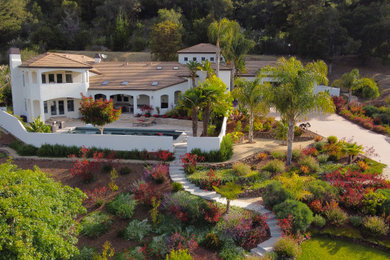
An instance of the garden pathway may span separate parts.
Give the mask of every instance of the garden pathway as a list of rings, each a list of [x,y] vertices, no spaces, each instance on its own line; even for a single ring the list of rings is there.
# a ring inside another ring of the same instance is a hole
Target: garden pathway
[[[239,199],[231,201],[231,205],[250,210],[255,211],[267,216],[266,222],[270,229],[271,237],[267,240],[261,243],[255,248],[252,249],[250,253],[261,256],[268,252],[273,251],[273,245],[280,239],[282,235],[280,227],[278,226],[278,222],[274,214],[270,211],[260,204],[261,198],[257,198],[253,199]],[[172,181],[181,183],[186,191],[192,194],[203,198],[207,200],[218,202],[224,204],[227,202],[225,198],[223,198],[217,193],[213,191],[209,191],[203,190],[188,181],[185,175],[180,158],[185,155],[187,151],[187,147],[186,143],[175,144],[174,150],[175,152],[175,160],[170,163],[170,168],[169,170]]]

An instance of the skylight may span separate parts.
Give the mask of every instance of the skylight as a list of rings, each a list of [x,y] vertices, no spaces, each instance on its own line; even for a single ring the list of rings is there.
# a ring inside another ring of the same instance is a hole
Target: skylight
[[[158,85],[158,81],[154,81],[153,83],[152,81],[152,86],[157,86]]]
[[[120,84],[124,86],[128,84],[128,81],[124,81]]]
[[[161,66],[157,66],[156,69],[158,70],[162,70],[162,67]]]
[[[108,85],[109,83],[109,81],[105,81],[101,84],[104,85]]]
[[[178,70],[180,68],[176,66],[172,68],[174,69],[172,70]]]

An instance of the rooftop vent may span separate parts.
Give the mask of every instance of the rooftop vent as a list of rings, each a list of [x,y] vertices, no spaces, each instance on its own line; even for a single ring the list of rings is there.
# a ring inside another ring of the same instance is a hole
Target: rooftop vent
[[[98,53],[96,53],[94,59],[95,59],[95,63],[100,63],[102,58],[101,59],[101,55]]]
[[[120,84],[123,86],[126,86],[128,83],[128,81],[124,81]]]
[[[173,70],[178,70],[180,68],[176,66],[175,67],[174,65]]]
[[[161,66],[157,66],[156,69],[158,70],[162,70],[162,67]]]
[[[109,83],[109,81],[105,81],[101,84],[104,85],[108,85]]]
[[[154,81],[153,83],[152,81],[152,86],[157,86],[158,85],[158,81]]]

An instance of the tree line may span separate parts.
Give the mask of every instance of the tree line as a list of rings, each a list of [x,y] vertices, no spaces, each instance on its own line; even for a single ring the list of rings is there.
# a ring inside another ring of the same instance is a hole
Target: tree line
[[[141,51],[153,44],[153,32],[164,29],[161,24],[170,20],[169,28],[177,39],[174,44],[180,48],[201,42],[209,42],[207,31],[210,24],[225,17],[238,22],[243,29],[246,36],[255,42],[252,52],[265,54],[296,55],[307,58],[330,60],[336,55],[357,54],[363,57],[377,56],[386,61],[390,60],[390,0],[202,0],[196,1],[176,0],[29,0],[0,0],[0,48],[4,51],[11,46],[15,46],[43,51],[53,49],[94,50]]]

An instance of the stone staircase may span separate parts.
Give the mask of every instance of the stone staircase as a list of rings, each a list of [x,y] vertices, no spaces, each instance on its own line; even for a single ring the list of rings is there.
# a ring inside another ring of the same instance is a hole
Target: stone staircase
[[[170,163],[169,170],[170,176],[173,182],[177,182],[182,184],[184,189],[188,192],[192,194],[203,198],[207,200],[218,202],[223,204],[227,203],[226,199],[219,194],[213,191],[206,191],[201,189],[188,181],[185,175],[180,158],[186,154],[187,150],[187,143],[175,143],[174,148],[175,160]],[[266,222],[270,230],[271,238],[257,245],[257,247],[252,249],[251,253],[255,255],[262,256],[268,252],[271,252],[275,243],[282,237],[282,233],[277,220],[274,214],[259,203],[259,200],[253,200],[239,199],[231,201],[231,205],[243,208],[249,210],[255,211],[267,216]]]

